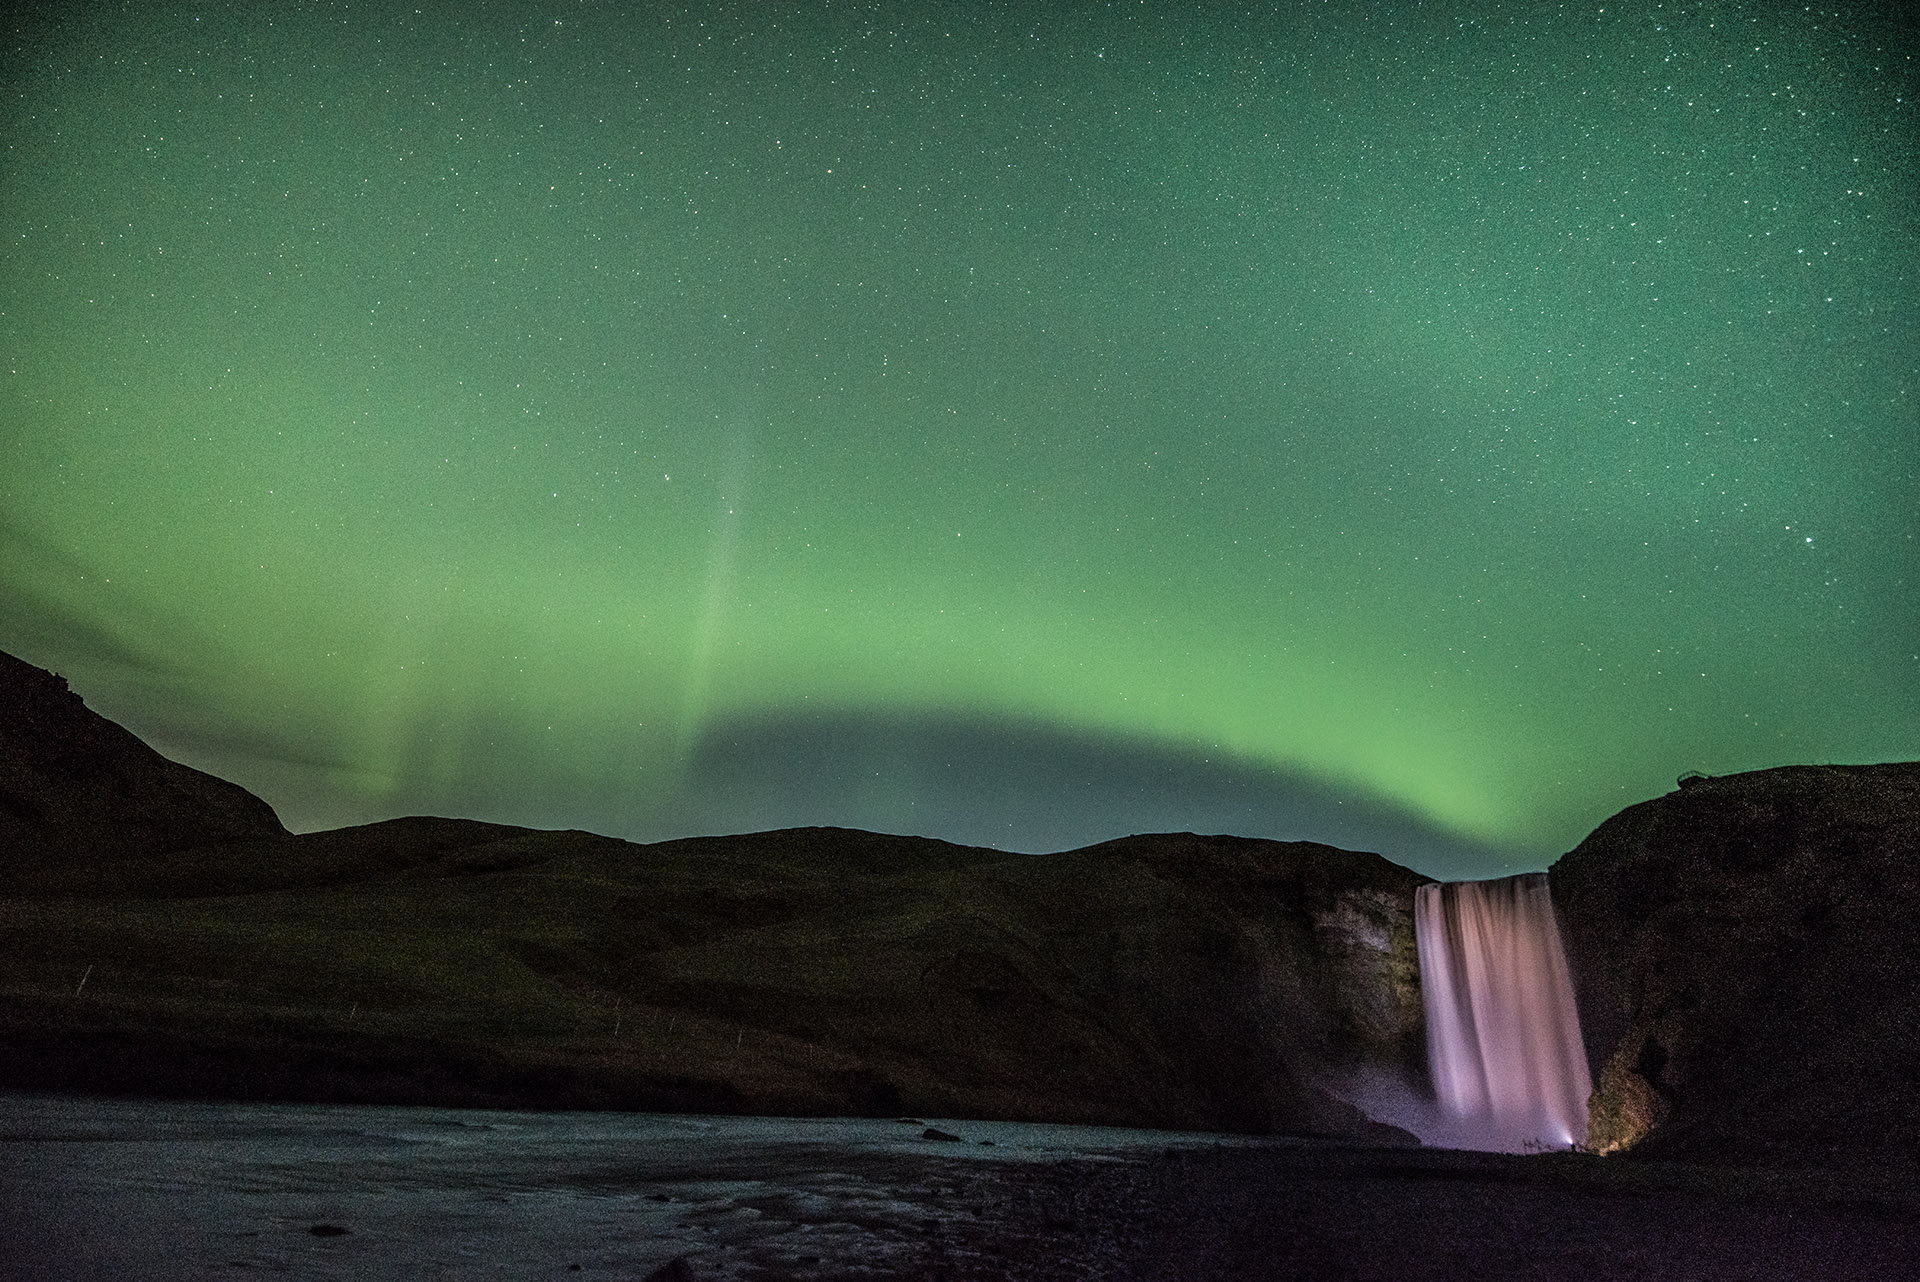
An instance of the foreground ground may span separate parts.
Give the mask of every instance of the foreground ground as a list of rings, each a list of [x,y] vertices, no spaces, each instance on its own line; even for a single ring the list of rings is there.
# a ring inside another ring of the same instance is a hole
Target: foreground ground
[[[136,1276],[156,1282],[266,1273],[312,1279],[733,1279],[928,1278],[1126,1279],[1859,1278],[1904,1277],[1920,1253],[1920,1195],[1902,1174],[1744,1171],[1565,1156],[1527,1157],[940,1120],[852,1121],[123,1101],[0,1095],[0,1277],[41,1280]]]

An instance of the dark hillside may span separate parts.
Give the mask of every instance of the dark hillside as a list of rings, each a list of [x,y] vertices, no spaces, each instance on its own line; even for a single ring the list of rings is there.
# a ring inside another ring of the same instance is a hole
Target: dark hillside
[[[1593,1141],[1601,1150],[1638,1144],[1644,1153],[1724,1160],[1819,1163],[1920,1153],[1920,762],[1865,766],[1792,766],[1714,778],[1689,777],[1676,792],[1628,808],[1606,822],[1551,869],[1596,1078]]]
[[[60,867],[223,842],[286,835],[271,806],[238,786],[167,759],[120,726],[90,711],[62,678],[0,652],[0,871]]]
[[[1415,876],[1376,857],[1315,846],[1184,835],[1136,838],[1057,856],[1026,856],[846,830],[812,829],[635,845],[580,832],[543,832],[416,817],[358,828],[34,871],[14,879],[0,951],[0,1083],[165,1094],[806,1114],[924,1114],[1393,1137],[1326,1089],[1361,1067],[1404,1073],[1418,1056],[1419,1021],[1409,914]]]

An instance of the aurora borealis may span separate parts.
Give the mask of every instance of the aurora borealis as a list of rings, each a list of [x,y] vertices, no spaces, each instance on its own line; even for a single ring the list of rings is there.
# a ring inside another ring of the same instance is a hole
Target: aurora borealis
[[[1540,868],[1619,807],[1666,790],[1680,771],[1920,758],[1920,521],[1914,43],[1891,9],[1690,4],[409,6],[83,5],[9,32],[0,251],[0,647],[65,674],[92,704],[178,757],[254,788],[296,828],[428,812],[650,837],[825,821],[1038,850],[1156,828],[1232,831],[1372,848],[1437,876]]]

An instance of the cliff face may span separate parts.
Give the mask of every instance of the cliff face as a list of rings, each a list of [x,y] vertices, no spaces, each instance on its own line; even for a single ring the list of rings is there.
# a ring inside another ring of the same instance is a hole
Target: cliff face
[[[807,1114],[896,1112],[1407,1139],[1366,1119],[1328,1084],[1414,1073],[1423,1048],[1410,905],[1419,876],[1377,857],[1322,846],[1188,835],[1135,837],[1057,856],[1028,856],[855,831],[811,829],[638,845],[590,835],[422,817],[290,837],[266,804],[240,788],[170,761],[84,706],[62,679],[3,654],[0,661],[0,1085],[199,1095]]]
[[[1157,1080],[1192,1094],[1186,1113],[1215,1129],[1368,1135],[1356,1112],[1328,1096],[1322,1085],[1368,1070],[1407,1076],[1424,1062],[1424,1036],[1412,926],[1412,897],[1422,878],[1379,857],[1312,844],[1179,834],[1132,837],[1061,855],[1000,860],[980,873],[980,889],[1019,907],[1022,933],[1044,963],[1085,989],[1091,1024],[1132,1029],[1131,1040],[1152,1053],[1110,1066],[1110,1091]]]
[[[1606,822],[1551,869],[1597,1086],[1589,1144],[1604,1151],[1631,1147],[1666,1155],[1823,1162],[1920,1148],[1920,805],[1920,763],[1855,767],[1791,767],[1685,782],[1681,790],[1629,808]]]
[[[122,727],[90,711],[62,678],[0,652],[0,870],[65,864],[286,834],[270,806],[241,787],[164,758]]]
[[[11,926],[0,957],[0,1079],[18,1085],[303,1098],[796,1114],[921,1114],[1407,1139],[1367,1120],[1327,1088],[1357,1072],[1406,1074],[1422,1043],[1410,914],[1416,875],[1374,856],[1310,845],[1184,835],[1136,837],[1062,855],[1027,856],[847,830],[813,829],[635,845],[581,833],[537,832],[455,820],[410,820],[24,876],[0,906]]]

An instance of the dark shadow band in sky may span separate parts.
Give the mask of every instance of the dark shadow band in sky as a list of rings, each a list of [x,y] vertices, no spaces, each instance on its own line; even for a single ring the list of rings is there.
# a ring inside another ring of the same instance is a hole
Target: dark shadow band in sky
[[[410,813],[454,815],[539,827],[577,827],[639,841],[815,825],[844,826],[1033,853],[1073,849],[1137,832],[1189,831],[1317,842],[1373,852],[1443,880],[1488,877],[1544,866],[1562,852],[1504,849],[1467,840],[1392,802],[1292,771],[1219,754],[1020,719],[886,710],[770,711],[716,721],[701,735],[670,797],[629,778],[581,779],[507,725],[463,729],[484,742],[460,754],[468,768],[430,783],[421,764],[436,754],[435,740],[461,729],[445,723],[419,727],[422,740],[377,803],[349,777],[361,773],[321,727],[250,725],[220,712],[149,639],[156,621],[91,620],[0,574],[0,631],[22,657],[61,669],[79,660],[76,687],[93,706],[179,759],[259,791],[295,830],[333,827]],[[169,632],[175,650],[197,648],[192,627]],[[21,531],[0,527],[6,543],[22,545]]]
[[[745,831],[826,823],[1026,852],[1060,851],[1139,832],[1186,831],[1314,841],[1377,853],[1442,879],[1488,877],[1545,865],[1561,851],[1522,852],[1481,845],[1446,831],[1404,808],[1292,772],[1214,754],[1019,720],[843,711],[765,714],[738,718],[713,725],[697,744],[682,793],[656,821],[680,832]]]

